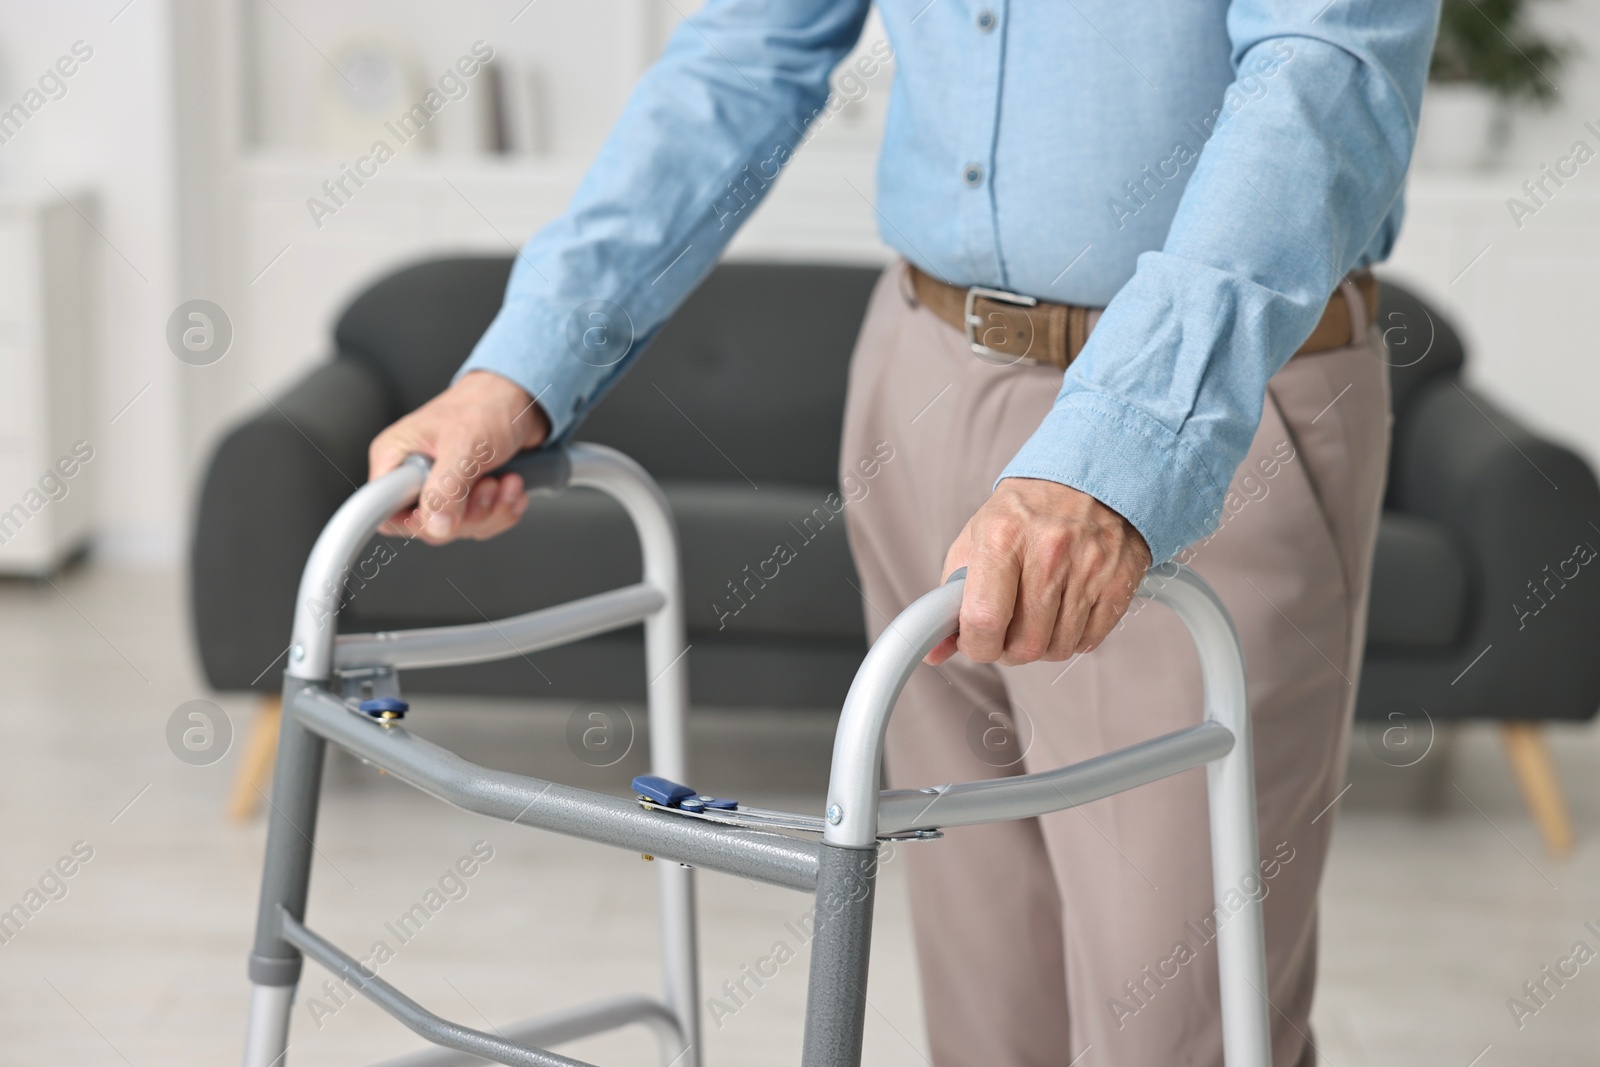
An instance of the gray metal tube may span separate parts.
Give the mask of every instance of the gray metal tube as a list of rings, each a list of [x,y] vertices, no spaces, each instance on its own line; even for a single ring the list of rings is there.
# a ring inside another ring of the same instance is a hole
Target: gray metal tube
[[[390,665],[396,668],[428,668],[483,662],[544,650],[640,622],[667,605],[666,595],[655,585],[639,583],[494,622],[337,636],[334,661],[338,667]]]
[[[857,1067],[860,1062],[864,1029],[876,876],[879,858],[876,846],[864,850],[823,845],[815,911],[802,1060],[802,1067]]]
[[[675,1015],[662,1002],[640,995],[622,995],[580,1005],[499,1028],[499,1036],[517,1044],[550,1047],[588,1036],[613,1031],[632,1024],[644,1025],[655,1034],[661,1049],[663,1064],[670,1064],[684,1045]],[[485,1062],[481,1057],[451,1049],[433,1048],[384,1062],[376,1067],[474,1067]]]
[[[295,990],[293,985],[280,986],[253,983],[249,1007],[243,1062],[244,1067],[282,1067],[284,1056],[288,1046],[288,1027]]]
[[[1202,765],[1226,755],[1236,743],[1232,731],[1215,722],[1207,721],[1121,750],[1050,771],[940,786],[929,789],[883,791],[880,795],[878,825],[880,834],[899,833],[914,829],[971,825],[1032,817],[1085,804]]]
[[[426,479],[430,464],[424,457],[411,456],[392,472],[359,488],[336,512],[317,539],[304,567],[295,603],[287,674],[298,679],[327,680],[333,668],[333,649],[337,626],[337,607],[341,599],[344,578],[357,553],[385,519],[416,499]]]
[[[281,906],[297,917],[303,916],[307,898],[325,749],[325,740],[286,714],[280,718],[278,750],[268,814],[267,846],[250,971],[252,980],[261,985],[292,986],[299,979],[299,954],[279,937],[277,915]],[[285,678],[285,701],[304,684]]]
[[[474,1055],[491,1062],[519,1067],[588,1067],[592,1065],[541,1049],[523,1046],[452,1022],[426,1010],[373,973],[364,970],[357,961],[306,927],[286,912],[280,912],[283,936],[301,951],[346,980],[357,990],[417,1034],[437,1044]]]
[[[1243,652],[1230,615],[1214,591],[1192,571],[1173,563],[1152,570],[1141,583],[1140,594],[1168,605],[1186,625],[1196,646],[1202,671],[1205,719],[1227,728],[1236,739],[1229,754],[1206,765],[1215,899],[1220,900],[1259,877],[1260,853],[1254,785],[1253,743]],[[1271,1038],[1261,897],[1245,892],[1245,906],[1217,931],[1225,1064],[1229,1067],[1271,1067]]]
[[[311,680],[325,680],[333,670],[337,612],[345,576],[357,553],[388,517],[418,498],[432,464],[425,456],[412,455],[393,471],[360,487],[335,513],[317,539],[305,565],[295,603],[288,671],[291,676]],[[516,457],[506,468],[526,476],[530,492],[560,491],[580,455],[588,464],[625,464],[638,468],[615,451],[597,446],[576,445],[563,450]],[[482,641],[486,660],[514,654],[491,629],[486,635],[480,628],[477,638]]]
[[[662,604],[645,618],[645,649],[651,765],[654,774],[679,782],[689,780],[687,719],[688,715],[688,652],[676,531],[668,502],[656,482],[630,457],[599,445],[579,445],[570,449],[570,484],[602,490],[623,505],[637,531],[641,549],[644,585],[660,592]],[[660,869],[663,986],[667,1001],[679,1018],[686,1046],[677,1062],[683,1067],[699,1067],[701,1058],[695,891],[693,869],[665,864]]]
[[[680,816],[645,810],[632,800],[480,766],[397,726],[385,727],[348,709],[340,700],[316,685],[300,684],[285,696],[285,717],[443,801],[486,816],[561,833],[699,867],[705,867],[809,892],[816,888],[819,846],[815,842],[724,826]]]
[[[895,702],[918,662],[956,628],[965,577],[955,578],[909,605],[887,628],[869,650],[848,691],[836,732],[830,775],[825,843],[847,848],[874,847],[879,829],[879,773],[885,734]]]
[[[281,936],[281,914],[303,917],[307,897],[325,751],[325,741],[288,715],[280,718],[278,750],[268,822],[267,843],[253,949],[247,965],[253,988],[245,1042],[244,1067],[278,1067],[288,1046],[289,1012],[302,967],[301,953]],[[304,684],[285,677],[285,695]]]

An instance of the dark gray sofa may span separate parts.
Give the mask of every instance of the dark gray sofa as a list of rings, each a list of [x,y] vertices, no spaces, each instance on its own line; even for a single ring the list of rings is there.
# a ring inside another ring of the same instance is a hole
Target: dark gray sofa
[[[632,454],[663,483],[680,527],[688,603],[691,693],[700,704],[837,707],[864,650],[863,626],[844,531],[831,507],[848,358],[877,271],[851,267],[727,263],[717,268],[653,342],[646,357],[600,404],[578,435]],[[1526,428],[1462,382],[1463,345],[1445,320],[1400,286],[1384,283],[1379,318],[1391,345],[1396,440],[1378,546],[1359,719],[1407,727],[1393,760],[1401,764],[1447,720],[1587,720],[1600,706],[1600,657],[1588,647],[1600,634],[1600,578],[1580,572],[1529,618],[1514,610],[1582,541],[1600,547],[1600,488],[1579,456]],[[511,261],[498,257],[433,260],[397,271],[358,296],[336,325],[333,358],[221,441],[203,482],[191,558],[193,619],[205,676],[219,690],[276,690],[299,570],[319,529],[365,475],[367,443],[380,429],[441,390],[497,310]],[[481,621],[567,600],[638,579],[639,555],[621,510],[593,493],[538,500],[520,528],[495,541],[436,548],[390,541],[397,558],[351,594],[340,628],[360,630]],[[640,699],[646,682],[636,629],[488,667],[408,673],[409,690],[614,699]],[[1532,806],[1554,791],[1552,768],[1537,737],[1521,733],[1512,754]],[[780,541],[804,546],[772,582],[746,581]],[[1561,835],[1544,826],[1558,852]]]

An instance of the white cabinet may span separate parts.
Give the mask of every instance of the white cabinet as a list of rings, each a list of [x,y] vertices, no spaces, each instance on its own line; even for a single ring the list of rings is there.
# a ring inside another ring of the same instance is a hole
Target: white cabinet
[[[92,201],[87,195],[0,191],[0,574],[46,575],[86,543],[90,532],[91,498],[99,443],[90,435],[88,366],[92,333],[91,306]]]

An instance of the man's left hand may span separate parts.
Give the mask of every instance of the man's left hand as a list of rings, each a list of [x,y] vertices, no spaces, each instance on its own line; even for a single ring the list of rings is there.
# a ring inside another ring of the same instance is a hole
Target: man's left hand
[[[926,661],[937,666],[959,650],[975,662],[1019,665],[1039,660],[1062,661],[1079,652],[1093,651],[1121,619],[1152,559],[1141,534],[1123,516],[1082,491],[1047,480],[1008,478],[1001,481],[987,502],[974,514],[946,554],[944,577],[963,566],[968,567],[957,633],[929,653]]]

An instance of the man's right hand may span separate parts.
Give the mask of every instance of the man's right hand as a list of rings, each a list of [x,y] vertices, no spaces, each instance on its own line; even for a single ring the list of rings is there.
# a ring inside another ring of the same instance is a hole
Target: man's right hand
[[[393,515],[383,528],[385,533],[421,536],[428,543],[441,544],[464,536],[480,540],[495,536],[516,525],[528,503],[522,478],[514,474],[498,479],[483,474],[504,464],[519,452],[539,446],[549,436],[550,424],[544,411],[525,390],[508,379],[488,371],[472,371],[428,403],[382,431],[369,446],[369,481],[388,473],[415,452],[432,458],[433,466],[416,506]]]

